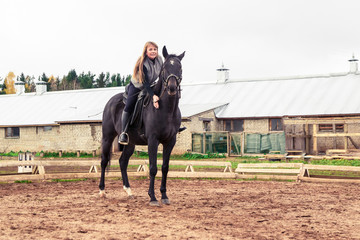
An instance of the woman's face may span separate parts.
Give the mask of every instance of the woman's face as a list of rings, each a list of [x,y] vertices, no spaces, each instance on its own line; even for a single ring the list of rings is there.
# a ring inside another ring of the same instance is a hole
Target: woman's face
[[[152,59],[152,60],[156,58],[158,55],[158,50],[155,46],[150,44],[147,48],[146,54],[148,58]]]

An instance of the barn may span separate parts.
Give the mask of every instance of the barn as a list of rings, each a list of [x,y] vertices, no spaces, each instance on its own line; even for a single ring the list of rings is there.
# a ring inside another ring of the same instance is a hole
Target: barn
[[[197,84],[183,86],[183,96],[181,103],[184,114],[184,121],[189,127],[187,139],[191,138],[192,146],[187,147],[193,151],[202,152],[226,152],[231,155],[258,154],[267,153],[273,151],[285,153],[290,151],[316,155],[325,154],[328,150],[339,149],[346,151],[359,148],[360,142],[360,117],[360,96],[356,93],[360,85],[360,78],[357,59],[353,58],[349,60],[350,67],[348,72],[307,76],[238,80],[229,78],[229,70],[225,68],[218,69],[217,83]]]
[[[180,107],[182,114],[182,125],[187,127],[187,130],[178,135],[178,140],[173,152],[180,154],[185,152],[214,153],[226,153],[230,155],[262,154],[272,152],[298,152],[306,154],[324,154],[330,150],[356,151],[360,145],[360,95],[356,93],[360,86],[360,76],[357,59],[353,58],[349,60],[350,70],[342,73],[302,76],[259,79],[229,79],[229,70],[223,66],[217,70],[217,81],[182,84]],[[54,152],[65,151],[73,152],[78,151],[100,153],[102,112],[106,103],[113,95],[124,91],[124,87],[48,92],[43,82],[36,82],[36,93],[25,93],[21,82],[15,82],[17,94],[7,95],[0,95],[0,152],[19,151],[29,151],[33,152],[46,151]],[[118,151],[118,143],[114,140],[113,151]],[[145,148],[139,147],[139,151]]]

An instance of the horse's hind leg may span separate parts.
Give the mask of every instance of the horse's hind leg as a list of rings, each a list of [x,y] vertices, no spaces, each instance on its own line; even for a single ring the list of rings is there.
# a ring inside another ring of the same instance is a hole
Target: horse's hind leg
[[[121,157],[119,159],[119,163],[122,176],[124,190],[126,191],[129,197],[132,197],[132,194],[128,178],[127,171],[129,160],[133,153],[136,145],[130,144],[125,146],[124,147]]]
[[[176,142],[176,136],[174,136],[172,140],[169,142],[163,145],[164,150],[163,151],[163,157],[162,174],[162,178],[160,190],[162,195],[161,200],[162,203],[168,205],[170,204],[170,202],[167,196],[166,192],[166,188],[167,176],[169,169],[169,161],[172,150]]]
[[[101,165],[101,175],[99,187],[100,191],[100,197],[105,197],[105,170],[110,160],[112,141],[111,139],[107,139],[103,138],[102,143]]]

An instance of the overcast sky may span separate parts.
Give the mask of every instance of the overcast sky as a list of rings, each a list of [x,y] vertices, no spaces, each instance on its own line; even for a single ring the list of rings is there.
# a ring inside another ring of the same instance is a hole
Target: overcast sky
[[[10,70],[18,75],[22,72],[26,75],[34,75],[36,78],[44,72],[48,76],[52,75],[61,77],[74,68],[78,73],[90,71],[96,74],[102,72],[119,73],[123,75],[131,74],[136,60],[141,54],[145,42],[150,40],[156,42],[160,49],[166,45],[169,52],[179,54],[186,51],[183,61],[183,79],[187,82],[207,82],[216,81],[216,71],[223,63],[230,71],[230,79],[256,78],[346,72],[350,69],[348,61],[354,53],[356,58],[360,58],[360,0],[354,0],[174,0],[125,0],[60,0],[0,0],[0,77],[5,78]]]

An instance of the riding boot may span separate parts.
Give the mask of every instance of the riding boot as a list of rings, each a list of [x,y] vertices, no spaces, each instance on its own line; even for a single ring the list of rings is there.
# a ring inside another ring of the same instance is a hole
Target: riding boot
[[[180,127],[178,131],[178,133],[179,133],[185,130],[187,128],[185,127]]]
[[[130,118],[131,114],[125,111],[123,111],[122,117],[121,122],[122,120],[122,133],[120,135],[119,139],[119,143],[124,145],[128,145],[129,141],[129,140],[127,132],[127,128],[128,122]]]

